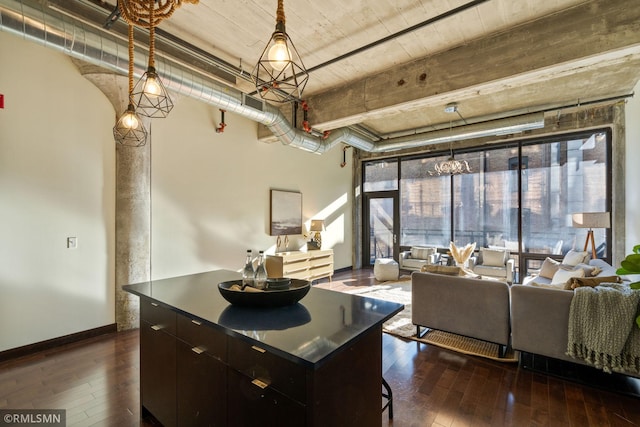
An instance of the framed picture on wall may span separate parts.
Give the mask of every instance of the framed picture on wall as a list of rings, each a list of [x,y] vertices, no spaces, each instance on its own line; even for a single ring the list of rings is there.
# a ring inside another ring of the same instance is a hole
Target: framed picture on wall
[[[276,190],[272,189],[270,197],[271,204],[270,209],[271,214],[270,221],[270,235],[274,236],[285,235],[291,235],[302,234],[302,195],[300,192]]]

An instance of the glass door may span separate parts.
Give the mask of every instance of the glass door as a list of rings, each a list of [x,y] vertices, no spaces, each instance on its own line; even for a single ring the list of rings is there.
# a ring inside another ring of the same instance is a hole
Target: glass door
[[[398,191],[388,191],[384,192],[365,193],[365,229],[363,247],[363,266],[374,265],[375,259],[380,258],[392,258],[398,261],[399,249],[398,239],[399,227],[398,219],[399,217],[399,202]]]

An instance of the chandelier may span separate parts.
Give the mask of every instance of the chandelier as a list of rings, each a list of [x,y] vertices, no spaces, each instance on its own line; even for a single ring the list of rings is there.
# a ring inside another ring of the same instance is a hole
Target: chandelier
[[[301,98],[305,86],[308,80],[308,74],[298,53],[285,28],[285,17],[283,0],[278,0],[275,30],[260,57],[253,72],[257,92],[263,99],[280,103],[290,102]]]
[[[461,161],[454,159],[453,155],[444,161],[437,163],[434,167],[434,171],[429,171],[429,175],[453,175],[467,173],[471,173],[472,171],[467,161],[465,160]]]
[[[450,148],[450,157],[445,161],[440,162],[435,165],[433,171],[428,171],[429,175],[454,175],[473,172],[466,160],[460,161],[455,159],[454,156],[452,146],[452,140],[450,140],[449,150]],[[466,125],[466,121],[459,112],[457,103],[450,103],[444,109],[445,113],[457,113]],[[449,132],[452,133],[452,120],[450,120],[449,127]]]

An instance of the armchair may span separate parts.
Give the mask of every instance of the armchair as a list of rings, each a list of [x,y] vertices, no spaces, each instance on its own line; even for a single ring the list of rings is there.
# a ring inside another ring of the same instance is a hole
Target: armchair
[[[404,251],[400,253],[399,259],[400,269],[419,271],[421,270],[422,266],[426,265],[437,264],[440,262],[440,255],[435,247],[423,247],[413,246],[410,251]]]
[[[512,284],[515,270],[515,260],[510,257],[510,252],[505,249],[499,249],[481,248],[478,255],[469,259],[469,267],[475,274],[497,278]]]

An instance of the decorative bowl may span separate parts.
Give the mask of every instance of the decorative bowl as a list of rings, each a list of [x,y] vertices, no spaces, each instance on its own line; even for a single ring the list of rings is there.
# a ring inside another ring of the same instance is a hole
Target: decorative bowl
[[[245,291],[229,289],[234,285],[242,286],[242,280],[236,280],[224,282],[218,284],[218,289],[222,296],[229,302],[234,305],[250,307],[276,307],[294,304],[301,300],[310,290],[310,282],[306,280],[290,279],[290,286],[286,289],[267,289],[263,291]]]

